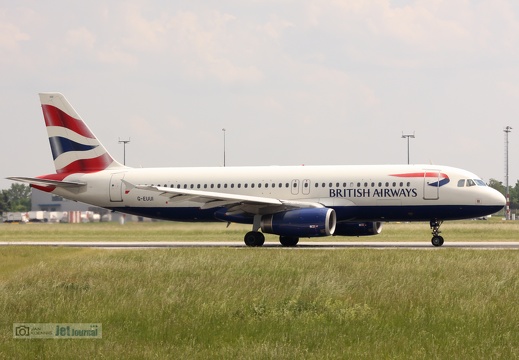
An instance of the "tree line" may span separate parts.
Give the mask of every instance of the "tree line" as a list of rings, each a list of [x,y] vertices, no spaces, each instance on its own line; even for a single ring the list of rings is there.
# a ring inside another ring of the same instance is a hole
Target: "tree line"
[[[519,180],[517,180],[514,186],[509,185],[510,204],[510,208],[515,210],[519,208]],[[489,186],[497,190],[502,194],[505,196],[506,194],[506,186],[500,181],[494,179],[490,179],[488,186]]]
[[[29,185],[13,183],[10,188],[6,190],[2,190],[0,195],[0,212],[26,212],[31,210],[31,189]]]
[[[0,202],[0,212],[25,212],[31,210],[31,189],[29,185],[13,183],[9,189],[1,191]],[[519,209],[519,181],[518,179],[515,185],[509,187],[510,199],[510,209]],[[497,190],[505,196],[506,188],[503,182],[491,178],[487,185]]]

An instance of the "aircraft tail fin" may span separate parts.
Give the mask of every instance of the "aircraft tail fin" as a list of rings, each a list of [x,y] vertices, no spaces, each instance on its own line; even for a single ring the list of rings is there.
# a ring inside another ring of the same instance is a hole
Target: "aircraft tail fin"
[[[122,168],[125,166],[115,160],[91,131],[78,114],[62,94],[58,93],[39,93],[40,99],[56,171],[59,174],[84,173],[100,171],[105,169]]]

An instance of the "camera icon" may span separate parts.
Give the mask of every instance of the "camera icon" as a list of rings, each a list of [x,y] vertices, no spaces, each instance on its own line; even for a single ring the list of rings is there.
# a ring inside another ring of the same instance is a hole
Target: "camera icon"
[[[30,334],[30,329],[28,326],[24,326],[23,325],[15,327],[15,336],[29,336]]]

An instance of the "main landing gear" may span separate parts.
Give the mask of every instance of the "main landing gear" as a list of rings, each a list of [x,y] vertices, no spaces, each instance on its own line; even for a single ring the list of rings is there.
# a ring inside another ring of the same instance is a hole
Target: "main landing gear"
[[[260,247],[264,244],[265,240],[265,238],[264,234],[258,231],[260,229],[261,223],[261,215],[255,215],[254,217],[252,231],[249,232],[245,235],[244,240],[245,244],[250,247]]]
[[[265,240],[265,238],[264,234],[258,231],[250,231],[245,235],[244,240],[245,244],[250,247],[259,247],[263,245]]]
[[[245,244],[250,247],[259,247],[263,245],[265,241],[265,237],[264,234],[258,231],[250,231],[245,235],[244,240]],[[292,247],[297,245],[299,238],[291,236],[279,236],[279,240],[282,246],[288,247]]]
[[[443,237],[439,235],[441,231],[439,229],[443,221],[439,221],[436,219],[430,221],[430,227],[432,230],[432,234],[433,236],[431,240],[432,245],[436,247],[442,246],[444,242],[444,238]]]

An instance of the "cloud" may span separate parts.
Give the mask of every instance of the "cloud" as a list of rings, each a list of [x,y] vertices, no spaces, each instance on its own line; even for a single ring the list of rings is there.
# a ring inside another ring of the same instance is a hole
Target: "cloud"
[[[355,61],[386,66],[406,68],[411,67],[459,66],[486,54],[494,54],[507,51],[512,47],[517,50],[518,44],[515,40],[519,35],[519,23],[517,17],[517,12],[507,0],[474,2],[461,0],[410,1],[400,2],[387,0],[365,1],[332,1],[311,1],[306,3],[307,9],[306,26],[336,38],[336,46]]]
[[[18,27],[14,24],[6,22],[0,21],[0,48],[9,51],[17,50],[19,46],[20,42],[26,41],[30,39],[30,36],[26,33],[25,33]]]
[[[197,13],[187,10],[163,11],[145,16],[143,10],[133,4],[126,8],[124,14],[124,33],[122,40],[125,50],[133,53],[137,58],[142,59],[144,52],[146,57],[151,55],[160,58],[165,62],[170,62],[171,66],[179,66],[184,69],[185,73],[196,79],[212,78],[225,83],[258,81],[262,76],[261,71],[254,65],[246,62],[240,54],[240,45],[244,42],[230,24],[237,19],[233,16],[225,12],[207,10]]]

